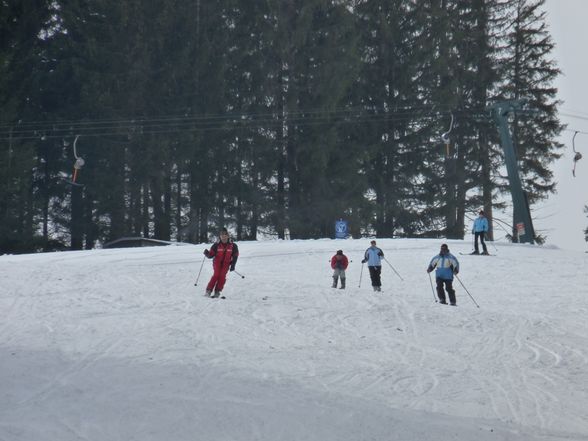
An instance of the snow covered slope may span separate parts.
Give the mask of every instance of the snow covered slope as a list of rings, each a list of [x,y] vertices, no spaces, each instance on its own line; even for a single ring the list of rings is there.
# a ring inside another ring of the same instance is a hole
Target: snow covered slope
[[[194,286],[205,245],[108,250],[0,257],[0,441],[141,440],[317,440],[350,441],[369,440],[435,441],[452,440],[588,440],[588,254],[533,246],[498,244],[493,257],[458,255],[470,251],[470,242],[448,241],[451,251],[461,260],[460,278],[481,308],[477,308],[457,281],[458,308],[436,304],[425,267],[438,250],[441,240],[377,240],[404,282],[384,263],[382,293],[373,293],[365,267],[360,288],[361,258],[369,240],[241,242],[238,269],[246,278],[230,273],[225,291],[227,300],[209,299],[202,295],[211,272],[211,261],[206,261],[198,286]],[[345,291],[331,288],[330,257],[341,247],[351,260]]]

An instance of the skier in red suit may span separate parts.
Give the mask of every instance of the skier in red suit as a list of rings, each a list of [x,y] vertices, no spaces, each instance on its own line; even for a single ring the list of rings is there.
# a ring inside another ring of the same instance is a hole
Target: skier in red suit
[[[335,255],[331,259],[331,268],[334,270],[333,275],[333,283],[332,287],[337,288],[338,281],[339,277],[341,281],[341,285],[340,289],[345,289],[345,285],[346,279],[345,271],[347,268],[349,262],[347,256],[344,255],[342,250],[338,250]]]
[[[207,286],[205,295],[211,297],[219,297],[225,285],[227,272],[235,270],[235,266],[239,255],[237,244],[232,241],[226,228],[224,228],[220,231],[219,240],[213,244],[209,251],[207,248],[204,252],[205,257],[214,259],[213,264],[214,273]]]

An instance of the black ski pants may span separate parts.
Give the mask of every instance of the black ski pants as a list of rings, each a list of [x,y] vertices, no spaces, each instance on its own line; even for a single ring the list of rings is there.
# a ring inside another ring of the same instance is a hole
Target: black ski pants
[[[476,254],[477,253],[479,253],[478,240],[479,237],[480,241],[480,242],[483,248],[483,252],[487,254],[487,248],[485,242],[485,232],[483,231],[481,232],[475,232],[475,241],[474,246]]]
[[[455,290],[453,289],[452,282],[454,281],[438,278],[436,278],[436,284],[437,294],[439,299],[442,303],[446,302],[445,291],[446,290],[449,297],[450,303],[454,304],[456,303]],[[444,289],[444,283],[445,285],[445,290]]]
[[[369,271],[372,285],[373,286],[381,287],[381,266],[368,266]]]

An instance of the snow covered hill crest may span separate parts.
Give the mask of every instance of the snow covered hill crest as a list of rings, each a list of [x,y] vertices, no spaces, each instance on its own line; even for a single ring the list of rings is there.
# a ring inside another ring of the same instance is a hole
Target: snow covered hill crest
[[[245,278],[230,273],[224,293],[226,300],[204,298],[203,291],[213,269],[207,260],[195,287],[205,245],[75,252],[0,257],[0,441],[77,440],[211,440],[423,441],[428,440],[588,440],[588,254],[536,246],[501,244],[489,245],[495,256],[469,256],[470,242],[447,241],[461,265],[460,279],[480,308],[456,280],[458,308],[437,304],[426,268],[442,240],[378,239],[387,259],[382,268],[382,293],[373,292],[361,258],[369,240],[342,240],[241,242],[237,269]],[[346,290],[331,289],[330,257],[341,248],[350,259]]]

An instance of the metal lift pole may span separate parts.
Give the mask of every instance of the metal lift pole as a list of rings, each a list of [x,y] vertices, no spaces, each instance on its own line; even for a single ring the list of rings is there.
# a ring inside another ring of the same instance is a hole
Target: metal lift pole
[[[516,110],[521,108],[524,103],[524,100],[514,100],[501,102],[495,104],[489,108],[495,121],[498,125],[501,141],[505,156],[505,160],[513,203],[513,213],[514,227],[516,234],[519,243],[528,243],[533,244],[535,235],[530,212],[528,201],[522,187],[520,176],[511,134],[508,123],[508,115]]]

